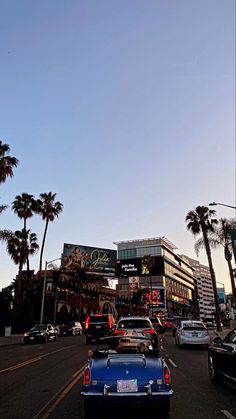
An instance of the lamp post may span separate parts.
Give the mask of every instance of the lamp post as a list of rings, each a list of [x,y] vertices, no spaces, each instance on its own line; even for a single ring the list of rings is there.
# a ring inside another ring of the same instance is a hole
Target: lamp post
[[[44,305],[45,301],[45,292],[47,276],[47,269],[48,265],[55,261],[60,260],[63,258],[57,258],[50,261],[46,261],[45,263],[45,266],[43,282],[42,296],[41,305],[40,322],[41,323],[43,323]]]
[[[231,208],[236,209],[236,207],[235,206],[227,205],[229,204],[219,203],[213,202],[208,204],[210,205],[208,206],[212,206],[219,205]]]

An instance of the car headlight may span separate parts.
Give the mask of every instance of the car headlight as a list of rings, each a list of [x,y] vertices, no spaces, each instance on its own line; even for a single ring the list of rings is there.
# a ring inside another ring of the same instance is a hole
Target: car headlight
[[[41,332],[40,335],[43,336],[44,334],[44,332]]]
[[[24,333],[24,337],[25,337],[29,336],[29,333]]]

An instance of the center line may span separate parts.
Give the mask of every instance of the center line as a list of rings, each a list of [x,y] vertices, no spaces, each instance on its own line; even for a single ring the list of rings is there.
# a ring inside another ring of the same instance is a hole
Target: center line
[[[177,368],[177,365],[170,359],[172,358],[168,358],[169,361],[172,365],[173,366],[176,368]],[[236,419],[235,417],[234,419]]]
[[[234,416],[229,412],[226,410],[221,410],[221,414],[222,413],[229,419],[236,419],[235,416]]]

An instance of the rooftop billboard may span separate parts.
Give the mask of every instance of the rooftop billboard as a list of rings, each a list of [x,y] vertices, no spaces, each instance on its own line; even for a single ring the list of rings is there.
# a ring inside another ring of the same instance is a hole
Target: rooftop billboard
[[[87,272],[93,274],[101,274],[109,276],[115,276],[116,260],[116,250],[107,249],[95,247],[80,245],[69,244],[65,243],[64,245],[62,257],[62,264],[65,268],[78,269],[83,269]]]

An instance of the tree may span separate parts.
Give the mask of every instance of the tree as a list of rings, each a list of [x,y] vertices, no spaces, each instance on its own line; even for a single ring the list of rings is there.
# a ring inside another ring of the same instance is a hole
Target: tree
[[[19,269],[18,274],[20,275],[23,269],[23,265],[27,262],[27,258],[32,255],[36,253],[39,247],[37,243],[37,237],[35,233],[30,233],[30,230],[21,229],[21,231],[17,230],[15,233],[11,233],[9,237],[6,241],[7,252],[13,260],[15,264],[19,265]]]
[[[204,245],[206,252],[208,260],[211,277],[212,281],[216,311],[216,315],[217,331],[221,330],[220,321],[220,316],[218,299],[216,282],[216,278],[213,266],[211,251],[209,240],[209,233],[214,231],[215,227],[218,223],[218,220],[214,218],[216,211],[212,210],[205,206],[197,206],[193,211],[189,211],[185,219],[187,223],[187,229],[191,231],[194,236],[198,236],[201,232],[203,236]]]
[[[235,304],[236,302],[236,290],[234,273],[232,265],[232,253],[233,255],[232,243],[230,233],[231,229],[236,227],[236,221],[231,219],[231,220],[225,218],[221,218],[218,222],[218,227],[214,229],[214,231],[210,233],[208,238],[210,246],[214,249],[223,246],[224,250],[224,255],[227,262],[231,281],[232,292],[234,299]],[[200,249],[204,247],[204,241],[201,237],[195,244],[195,250],[198,255]]]
[[[27,219],[32,217],[34,212],[36,208],[36,202],[33,195],[31,195],[27,193],[22,193],[21,195],[17,195],[12,203],[12,209],[17,215],[20,219],[23,219],[23,227],[26,231],[27,226],[26,225]],[[29,258],[27,258],[27,269],[29,272]]]
[[[36,208],[36,202],[33,195],[31,195],[27,193],[22,193],[21,195],[17,195],[12,203],[12,209],[17,215],[20,219],[23,219],[23,227],[26,231],[26,225],[27,219],[32,217]]]
[[[55,203],[56,193],[48,192],[50,193],[44,193],[40,194],[40,199],[37,200],[37,203],[36,212],[41,215],[43,221],[46,221],[45,226],[42,243],[40,255],[39,271],[40,270],[41,272],[42,268],[42,262],[43,254],[45,243],[47,232],[49,221],[52,222],[54,221],[55,217],[59,217],[59,215],[63,210],[63,204],[58,201],[56,202]]]
[[[13,168],[17,166],[19,162],[18,161],[15,157],[13,157],[6,155],[10,150],[9,144],[5,144],[0,141],[0,183],[4,183],[6,181],[7,177],[13,177]]]

